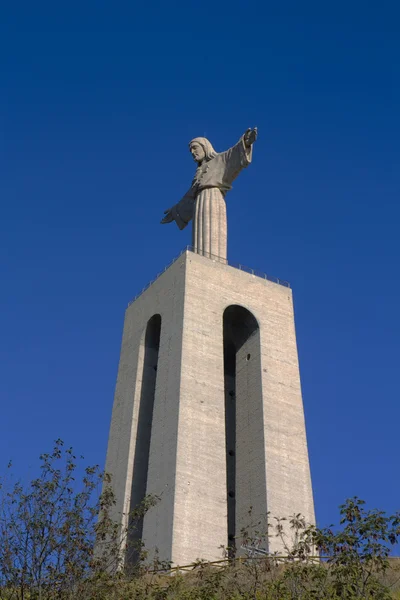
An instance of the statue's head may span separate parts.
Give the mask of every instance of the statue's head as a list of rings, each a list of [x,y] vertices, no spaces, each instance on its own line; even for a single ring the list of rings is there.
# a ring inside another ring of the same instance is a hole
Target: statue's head
[[[192,140],[189,144],[189,149],[191,153],[193,158],[196,162],[200,164],[204,160],[208,161],[215,157],[217,153],[214,149],[209,140],[203,137],[197,137]]]

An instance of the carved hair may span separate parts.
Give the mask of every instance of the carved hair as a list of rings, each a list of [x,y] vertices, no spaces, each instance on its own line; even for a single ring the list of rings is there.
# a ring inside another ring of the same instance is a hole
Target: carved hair
[[[192,139],[189,144],[189,149],[193,143],[197,143],[201,145],[205,153],[205,157],[206,161],[209,161],[217,155],[217,154],[209,140],[203,137],[199,137]]]

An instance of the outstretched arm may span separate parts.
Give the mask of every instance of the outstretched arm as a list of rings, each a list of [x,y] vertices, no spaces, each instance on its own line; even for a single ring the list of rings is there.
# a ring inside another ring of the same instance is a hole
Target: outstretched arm
[[[237,144],[225,152],[220,155],[223,159],[225,164],[224,180],[229,184],[235,179],[242,169],[247,167],[251,163],[252,157],[252,146],[257,137],[257,128],[249,129],[244,133]]]
[[[193,217],[194,195],[192,187],[185,195],[177,204],[163,212],[165,215],[160,224],[166,224],[171,222],[175,220],[176,223],[181,230],[185,228],[192,218]]]

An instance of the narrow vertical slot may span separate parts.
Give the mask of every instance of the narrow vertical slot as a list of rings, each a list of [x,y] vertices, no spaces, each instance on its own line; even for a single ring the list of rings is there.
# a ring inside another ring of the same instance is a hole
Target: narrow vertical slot
[[[233,344],[227,341],[224,344],[224,371],[225,393],[225,420],[226,442],[227,504],[228,550],[228,556],[233,557],[235,553],[235,524],[236,520],[235,509],[236,475],[236,371],[236,352]]]
[[[266,514],[265,460],[263,426],[263,406],[261,382],[261,360],[259,327],[256,319],[244,306],[232,305],[225,309],[223,319],[224,355],[225,413],[227,496],[228,556],[233,557],[239,551],[240,543],[238,539],[241,529],[248,526],[249,511],[254,508],[257,514]]]
[[[142,380],[139,409],[132,484],[130,513],[142,503],[146,495],[153,412],[157,376],[161,325],[161,316],[156,314],[148,322],[142,342],[144,346],[142,370]],[[143,517],[133,523],[132,518],[129,523],[129,528],[126,560],[128,564],[133,564],[138,560],[143,528]]]

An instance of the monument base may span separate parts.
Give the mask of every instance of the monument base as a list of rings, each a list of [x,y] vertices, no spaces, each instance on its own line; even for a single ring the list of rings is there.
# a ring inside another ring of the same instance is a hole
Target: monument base
[[[170,560],[175,565],[189,564],[200,558],[211,561],[222,559],[221,546],[235,546],[240,551],[240,529],[249,525],[249,511],[252,506],[251,519],[267,524],[268,517],[287,517],[300,512],[310,524],[315,521],[295,334],[292,295],[290,288],[214,260],[186,251],[127,308],[105,471],[112,474],[116,498],[115,517],[125,527],[128,523],[128,512],[147,494],[156,494],[162,499],[146,515],[136,535],[142,538],[151,558],[157,547],[160,560]],[[273,537],[261,547],[271,552],[285,552],[279,539]]]

